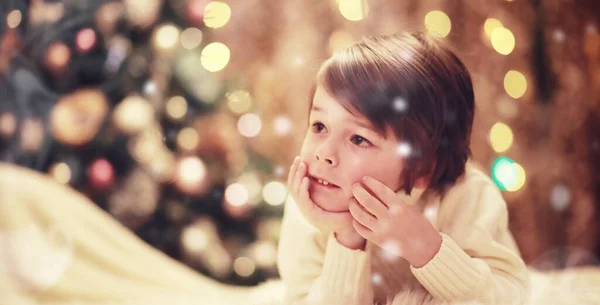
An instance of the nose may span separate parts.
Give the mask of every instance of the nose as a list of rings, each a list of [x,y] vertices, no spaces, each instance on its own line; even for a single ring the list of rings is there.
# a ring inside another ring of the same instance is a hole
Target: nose
[[[335,146],[331,143],[328,141],[326,141],[320,145],[315,152],[315,156],[316,160],[321,161],[323,161],[332,166],[336,166],[338,162],[335,150]]]

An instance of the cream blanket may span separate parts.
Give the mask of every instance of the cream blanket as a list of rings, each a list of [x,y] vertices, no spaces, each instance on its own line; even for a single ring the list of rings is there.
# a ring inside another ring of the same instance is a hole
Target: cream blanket
[[[284,289],[279,281],[274,280],[255,287],[238,287],[225,285],[206,277],[176,261],[145,243],[84,196],[71,189],[55,182],[48,177],[26,169],[0,163],[0,305],[124,304],[231,305],[235,304],[254,305],[280,305]],[[554,273],[541,273],[531,269],[533,288],[530,304],[540,305],[569,304],[600,304],[600,270],[593,268],[568,269]],[[395,305],[430,304],[444,304],[431,299],[427,293],[416,291],[399,295],[391,303]]]

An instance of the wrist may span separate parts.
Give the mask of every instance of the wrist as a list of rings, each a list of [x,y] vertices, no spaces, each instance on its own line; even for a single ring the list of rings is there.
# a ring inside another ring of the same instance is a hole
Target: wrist
[[[342,233],[334,232],[334,237],[336,238],[337,242],[346,247],[347,248],[354,250],[364,250],[366,245],[366,239],[356,233],[352,232],[353,233]]]
[[[443,240],[441,234],[437,233],[436,235],[432,235],[426,242],[422,244],[423,246],[416,248],[409,262],[412,266],[416,268],[420,268],[424,266],[430,262],[437,254],[440,250],[442,245]]]

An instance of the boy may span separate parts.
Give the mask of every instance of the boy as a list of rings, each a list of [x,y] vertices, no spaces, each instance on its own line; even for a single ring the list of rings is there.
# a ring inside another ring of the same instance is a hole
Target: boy
[[[443,301],[478,301],[484,304],[522,304],[529,295],[529,279],[527,270],[508,227],[507,207],[500,192],[486,175],[467,162],[470,155],[469,143],[474,111],[474,96],[469,73],[459,59],[439,42],[421,32],[390,36],[369,37],[327,59],[319,71],[311,105],[308,130],[300,154],[290,168],[288,186],[295,203],[286,207],[279,248],[278,267],[287,289],[286,304],[327,304],[362,305],[389,301],[400,292],[425,290],[435,299]]]

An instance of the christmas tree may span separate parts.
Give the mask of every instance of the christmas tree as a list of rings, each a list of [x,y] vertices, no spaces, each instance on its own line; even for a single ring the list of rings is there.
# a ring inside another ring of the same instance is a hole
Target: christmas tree
[[[266,158],[252,151],[247,144],[261,129],[261,119],[251,112],[252,96],[240,78],[223,78],[219,73],[229,62],[229,50],[211,31],[226,24],[231,16],[230,6],[221,2],[195,1],[74,1],[13,0],[0,3],[1,14],[7,22],[0,24],[2,47],[0,55],[0,159],[43,172],[83,193],[148,243],[199,271],[226,283],[252,285],[275,276],[276,244],[283,203],[287,195],[282,176],[285,172]]]

